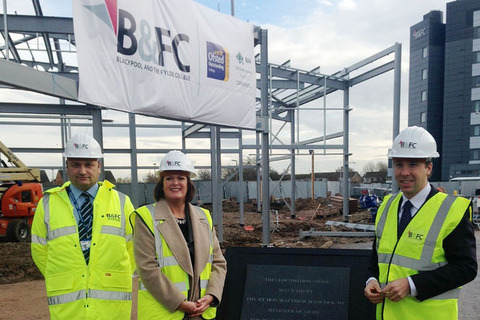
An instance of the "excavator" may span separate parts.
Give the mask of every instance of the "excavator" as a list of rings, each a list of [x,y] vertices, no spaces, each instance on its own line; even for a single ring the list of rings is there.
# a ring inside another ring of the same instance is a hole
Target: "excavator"
[[[0,141],[0,151],[6,158],[5,162],[0,156],[0,237],[7,237],[7,241],[14,242],[21,242],[28,241],[30,237],[30,230],[36,208],[43,194],[43,188],[40,182],[40,170],[35,168],[29,168],[7,147]]]

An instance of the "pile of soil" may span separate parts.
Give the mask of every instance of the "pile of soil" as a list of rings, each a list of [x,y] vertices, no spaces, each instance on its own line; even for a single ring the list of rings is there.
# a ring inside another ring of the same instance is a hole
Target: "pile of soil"
[[[299,239],[299,230],[307,231],[313,228],[317,231],[354,231],[341,226],[336,227],[326,226],[325,222],[329,220],[343,221],[340,208],[333,210],[325,199],[314,200],[310,199],[301,199],[296,201],[295,205],[296,211],[293,218],[285,202],[289,203],[288,199],[273,199],[272,204],[272,213],[270,217],[270,242],[269,246],[291,248],[299,247],[304,248],[327,248],[333,244],[340,244],[372,241],[372,238],[332,237],[314,237]],[[223,202],[223,237],[222,248],[231,247],[258,247],[262,245],[262,217],[255,202],[245,203],[243,225],[240,224],[239,207],[235,200],[229,200]],[[9,243],[0,237],[0,285],[42,279],[44,279],[32,261],[30,249],[30,242],[18,243]],[[371,223],[369,211],[359,211],[352,213],[349,217],[349,222],[364,223]]]

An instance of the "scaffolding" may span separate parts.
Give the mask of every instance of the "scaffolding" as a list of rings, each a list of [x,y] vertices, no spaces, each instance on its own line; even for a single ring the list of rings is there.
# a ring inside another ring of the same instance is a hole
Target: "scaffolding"
[[[131,194],[134,205],[139,206],[138,170],[155,168],[151,166],[138,166],[138,155],[147,153],[164,154],[171,149],[149,149],[137,147],[137,128],[159,129],[174,128],[181,131],[181,150],[187,154],[199,154],[210,155],[210,165],[200,166],[196,169],[211,168],[213,218],[217,228],[219,240],[223,241],[222,216],[222,168],[230,168],[238,171],[238,180],[243,182],[244,155],[254,155],[257,169],[258,211],[262,213],[263,232],[262,246],[270,245],[270,203],[269,174],[270,162],[285,161],[289,163],[282,177],[290,170],[291,194],[286,196],[292,217],[295,217],[295,186],[296,158],[303,156],[342,156],[342,175],[347,178],[349,170],[349,114],[351,110],[349,89],[358,84],[393,70],[394,74],[393,103],[393,138],[399,133],[401,47],[398,43],[349,67],[330,75],[322,74],[319,67],[307,71],[290,67],[290,60],[280,65],[269,63],[268,58],[268,30],[255,27],[255,44],[259,52],[256,58],[257,84],[257,126],[254,132],[242,129],[183,122],[176,124],[137,124],[137,115],[128,113],[128,124],[109,123],[102,115],[105,109],[97,106],[79,103],[77,99],[78,76],[72,18],[43,16],[40,0],[33,0],[35,15],[12,15],[4,13],[0,18],[0,30],[5,40],[0,50],[3,57],[0,61],[0,83],[2,87],[31,91],[58,99],[59,103],[26,103],[0,102],[0,117],[9,117],[15,119],[14,124],[20,126],[31,125],[32,121],[20,121],[26,117],[41,119],[36,125],[59,126],[62,144],[56,148],[10,147],[14,152],[35,153],[62,153],[72,125],[92,127],[94,136],[107,154],[128,154],[130,165],[112,166],[105,162],[104,169],[129,169],[131,176]],[[103,148],[103,129],[118,126],[128,128],[129,148]],[[315,112],[322,121],[314,137],[303,139],[301,135],[302,115],[306,112]],[[343,218],[346,223],[348,215],[349,180],[343,178]],[[341,114],[342,129],[334,131],[327,120],[330,113]],[[206,138],[210,148],[188,147],[191,142]],[[236,166],[222,164],[222,155],[235,156]],[[235,141],[238,147],[222,148],[222,140]],[[240,208],[239,223],[244,224],[244,212],[243,201],[239,201]],[[62,165],[36,166],[42,169],[66,169]],[[255,135],[254,143],[245,143],[245,135]],[[54,123],[43,121],[42,116],[55,119]],[[335,94],[334,103],[328,103],[327,98]],[[241,192],[238,199],[244,199]]]

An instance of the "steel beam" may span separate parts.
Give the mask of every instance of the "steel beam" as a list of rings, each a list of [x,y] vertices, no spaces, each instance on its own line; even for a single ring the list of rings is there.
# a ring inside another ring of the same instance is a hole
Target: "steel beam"
[[[0,59],[0,83],[48,95],[73,101],[77,101],[78,97],[77,88],[77,82],[73,80],[54,74],[36,70],[13,62],[2,59]]]

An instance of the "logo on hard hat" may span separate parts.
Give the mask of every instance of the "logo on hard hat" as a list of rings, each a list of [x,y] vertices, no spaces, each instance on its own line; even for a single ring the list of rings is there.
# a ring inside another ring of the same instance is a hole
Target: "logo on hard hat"
[[[172,161],[168,160],[166,161],[168,166],[176,166],[180,167],[181,165],[181,161]]]
[[[88,149],[88,144],[81,144],[73,143],[75,149]]]
[[[399,143],[400,147],[403,148],[416,149],[416,144],[418,143],[414,142],[406,142],[401,140]]]

